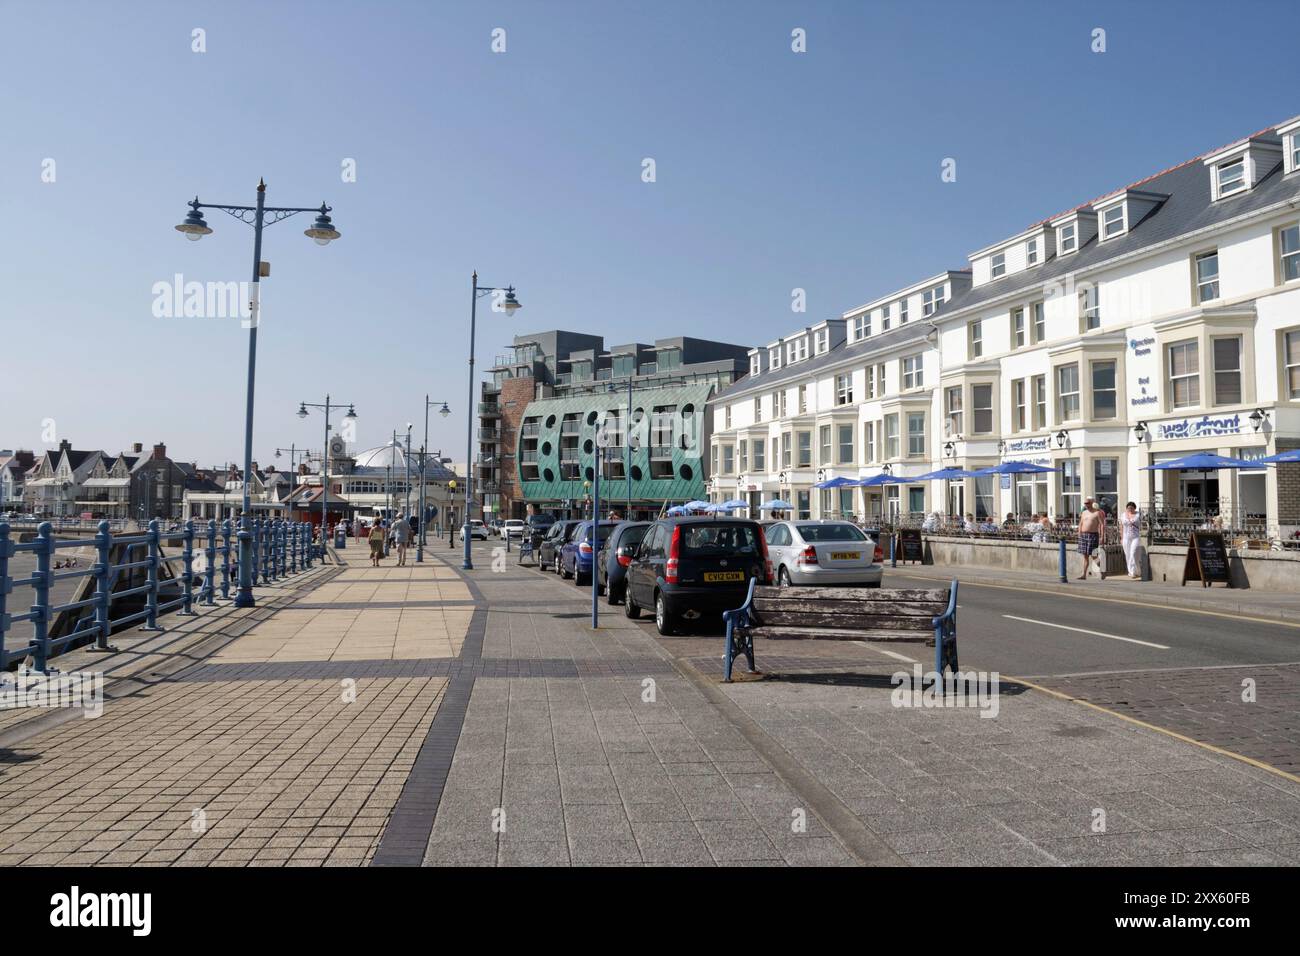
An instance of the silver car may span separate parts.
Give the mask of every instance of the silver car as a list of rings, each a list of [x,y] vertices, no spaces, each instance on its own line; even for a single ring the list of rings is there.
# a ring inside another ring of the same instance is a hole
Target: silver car
[[[877,543],[850,522],[839,520],[793,520],[776,522],[765,530],[770,560],[779,586],[797,586],[816,585],[880,587],[883,575]]]

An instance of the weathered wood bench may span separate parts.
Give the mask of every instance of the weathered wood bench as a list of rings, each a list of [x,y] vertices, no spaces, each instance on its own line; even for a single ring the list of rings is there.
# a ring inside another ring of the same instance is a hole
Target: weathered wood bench
[[[725,681],[731,682],[733,660],[744,653],[751,673],[756,673],[753,649],[754,636],[772,639],[837,640],[890,643],[895,642],[922,643],[935,646],[935,672],[942,674],[946,666],[958,671],[956,632],[957,580],[947,589],[868,589],[812,587],[759,587],[752,578],[746,600],[740,608],[724,612],[727,638],[724,657]]]

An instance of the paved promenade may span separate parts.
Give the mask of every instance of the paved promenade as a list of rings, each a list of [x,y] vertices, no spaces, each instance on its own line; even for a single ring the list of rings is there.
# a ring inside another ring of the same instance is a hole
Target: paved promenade
[[[1294,864],[1300,861],[1300,786],[1283,777],[1024,686],[1003,682],[996,719],[972,710],[892,707],[890,675],[926,653],[827,643],[759,644],[759,665],[772,673],[723,686],[718,633],[665,638],[602,602],[600,631],[590,630],[590,591],[493,556],[494,543],[475,545],[475,571],[462,574],[457,552],[431,547],[424,564],[371,569],[358,548],[339,552],[344,561],[259,591],[260,607],[168,620],[164,635],[120,635],[118,656],[71,655],[62,665],[108,670],[105,713],[90,721],[74,711],[0,712],[0,864],[297,865],[887,865]]]

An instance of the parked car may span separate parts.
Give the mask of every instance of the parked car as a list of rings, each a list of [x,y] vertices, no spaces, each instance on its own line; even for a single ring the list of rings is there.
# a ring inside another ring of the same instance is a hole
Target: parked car
[[[626,572],[632,561],[632,556],[651,526],[650,522],[624,521],[617,526],[607,542],[603,558],[598,565],[598,586],[610,605],[615,605],[623,601],[626,585]]]
[[[778,586],[824,585],[880,587],[883,575],[878,543],[851,522],[840,520],[792,520],[778,522],[766,531],[766,538]]]
[[[578,586],[590,584],[594,558],[593,552],[601,552],[618,522],[606,520],[598,522],[586,521],[579,523],[559,550],[556,569],[562,578],[573,578]]]
[[[524,521],[520,519],[506,519],[501,526],[501,535],[506,538],[522,538],[526,528]]]
[[[755,520],[708,517],[663,518],[651,525],[628,568],[624,603],[626,616],[635,620],[643,608],[653,608],[657,629],[661,635],[672,635],[682,620],[692,621],[739,607],[745,598],[751,577],[763,584],[772,583],[772,569],[761,525]]]
[[[473,519],[466,525],[462,525],[461,530],[461,537],[468,536],[472,539],[481,539],[486,541],[489,537],[489,533],[485,524],[480,519]]]
[[[582,521],[574,519],[567,519],[554,522],[544,536],[537,548],[537,558],[539,566],[542,570],[559,570],[557,562],[560,549],[567,540],[570,534]]]

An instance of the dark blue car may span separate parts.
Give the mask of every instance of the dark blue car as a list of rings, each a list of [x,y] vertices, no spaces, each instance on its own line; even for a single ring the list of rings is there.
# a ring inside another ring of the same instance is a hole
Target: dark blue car
[[[585,520],[575,529],[561,548],[559,554],[559,570],[562,577],[573,578],[578,586],[591,583],[591,577],[593,566],[593,547],[592,534],[594,522]],[[595,550],[601,550],[609,536],[619,522],[613,521],[600,521]]]
[[[598,565],[598,585],[600,592],[606,595],[608,604],[616,605],[622,602],[626,586],[626,571],[638,546],[651,526],[651,522],[624,521],[620,523],[608,541],[601,560]]]

